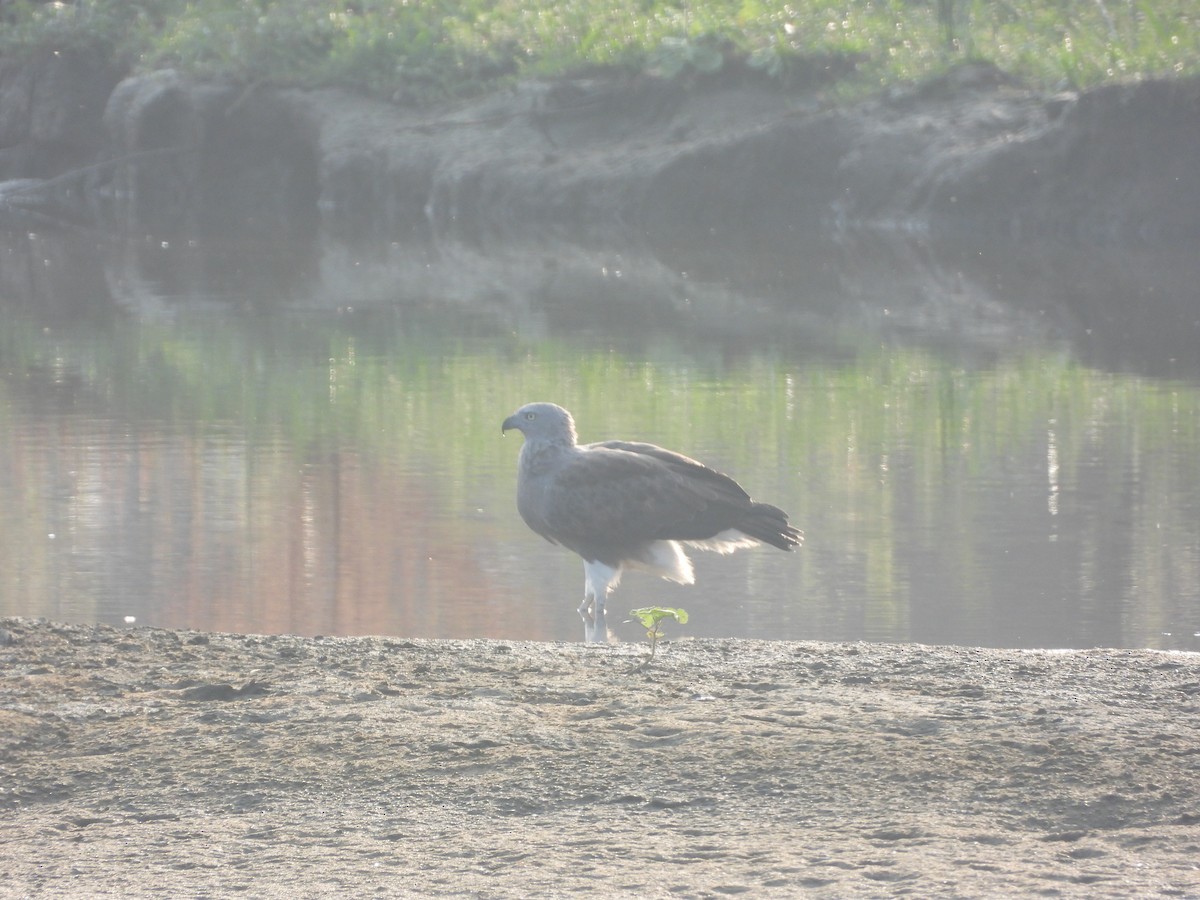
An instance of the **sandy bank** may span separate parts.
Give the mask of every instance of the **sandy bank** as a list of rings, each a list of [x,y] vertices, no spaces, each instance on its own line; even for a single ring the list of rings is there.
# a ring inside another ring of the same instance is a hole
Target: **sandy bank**
[[[639,646],[273,637],[82,626],[0,619],[3,896],[317,896],[366,894],[428,896],[870,896],[975,897],[1008,895],[1200,897],[1200,656],[1144,651],[1039,652],[896,645],[689,641],[668,645],[649,670],[630,672],[645,650]]]

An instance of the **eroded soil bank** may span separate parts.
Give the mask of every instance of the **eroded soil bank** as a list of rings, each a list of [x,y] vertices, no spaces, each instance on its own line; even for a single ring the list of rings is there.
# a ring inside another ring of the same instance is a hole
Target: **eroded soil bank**
[[[634,672],[643,647],[238,635],[66,625],[10,618],[0,622],[0,755],[4,768],[0,837],[4,896],[471,896],[922,896],[1200,897],[1200,656],[1151,651],[1004,651],[910,645],[687,641],[670,644],[650,669]]]
[[[123,250],[112,238],[126,234],[150,247],[209,245],[216,256],[188,268],[200,283],[169,294],[222,295],[230,272],[270,270],[271,260],[223,258],[222,241],[269,256],[273,248],[295,246],[318,306],[464,297],[473,306],[580,297],[579,308],[634,306],[662,316],[732,294],[837,323],[870,324],[885,315],[891,328],[958,340],[1069,339],[1097,359],[1155,370],[1200,364],[1200,323],[1194,287],[1200,277],[1200,172],[1193,148],[1200,145],[1200,79],[1115,84],[1085,92],[1037,90],[986,64],[966,64],[924,84],[901,86],[855,102],[830,102],[830,74],[787,90],[736,71],[688,82],[610,72],[509,85],[472,101],[433,109],[408,108],[332,90],[300,90],[196,80],[168,70],[126,76],[99,60],[66,55],[19,65],[0,61],[0,224],[24,235],[66,227],[97,236],[118,287],[160,284],[163,262],[137,243]],[[614,269],[632,276],[617,290],[595,273]],[[62,286],[44,285],[41,292],[53,299]],[[115,301],[137,309],[138,296]]]

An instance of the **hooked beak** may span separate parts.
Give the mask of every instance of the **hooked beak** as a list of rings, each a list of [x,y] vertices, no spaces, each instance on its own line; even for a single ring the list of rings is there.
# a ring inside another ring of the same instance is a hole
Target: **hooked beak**
[[[502,435],[510,429],[519,429],[517,416],[514,414],[505,419],[502,425]]]

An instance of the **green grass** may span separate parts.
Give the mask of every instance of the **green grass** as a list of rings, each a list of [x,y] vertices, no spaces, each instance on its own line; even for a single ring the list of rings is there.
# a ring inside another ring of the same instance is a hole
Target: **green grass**
[[[7,56],[30,51],[89,49],[116,57],[134,70],[174,66],[194,73],[289,85],[339,85],[402,101],[426,102],[483,91],[520,75],[552,75],[601,65],[681,77],[744,66],[782,83],[809,77],[812,59],[853,58],[856,84],[870,86],[922,78],[964,59],[986,60],[1042,86],[1090,86],[1110,80],[1200,72],[1200,0],[858,0],[836,3],[809,0],[697,0],[693,2],[561,0],[532,5],[526,0],[81,0],[53,3],[15,0],[0,11],[0,52]]]

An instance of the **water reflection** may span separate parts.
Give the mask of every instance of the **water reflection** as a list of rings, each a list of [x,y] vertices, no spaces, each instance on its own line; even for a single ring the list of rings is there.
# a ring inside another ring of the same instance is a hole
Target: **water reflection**
[[[258,632],[576,639],[580,566],[573,556],[540,541],[519,522],[514,501],[517,443],[498,434],[501,418],[526,399],[554,399],[575,411],[583,438],[640,437],[681,448],[734,472],[753,493],[783,505],[808,535],[804,550],[789,556],[765,550],[697,560],[698,585],[685,589],[631,574],[613,608],[654,603],[688,607],[688,634],[786,638],[900,640],[1005,646],[1149,646],[1200,649],[1200,383],[1091,369],[1056,343],[1013,329],[1007,341],[968,341],[966,351],[908,342],[742,298],[731,285],[701,284],[618,256],[476,255],[448,248],[323,246],[316,252],[165,245],[148,239],[116,249],[93,239],[78,246],[25,234],[5,247],[0,378],[0,614]]]

